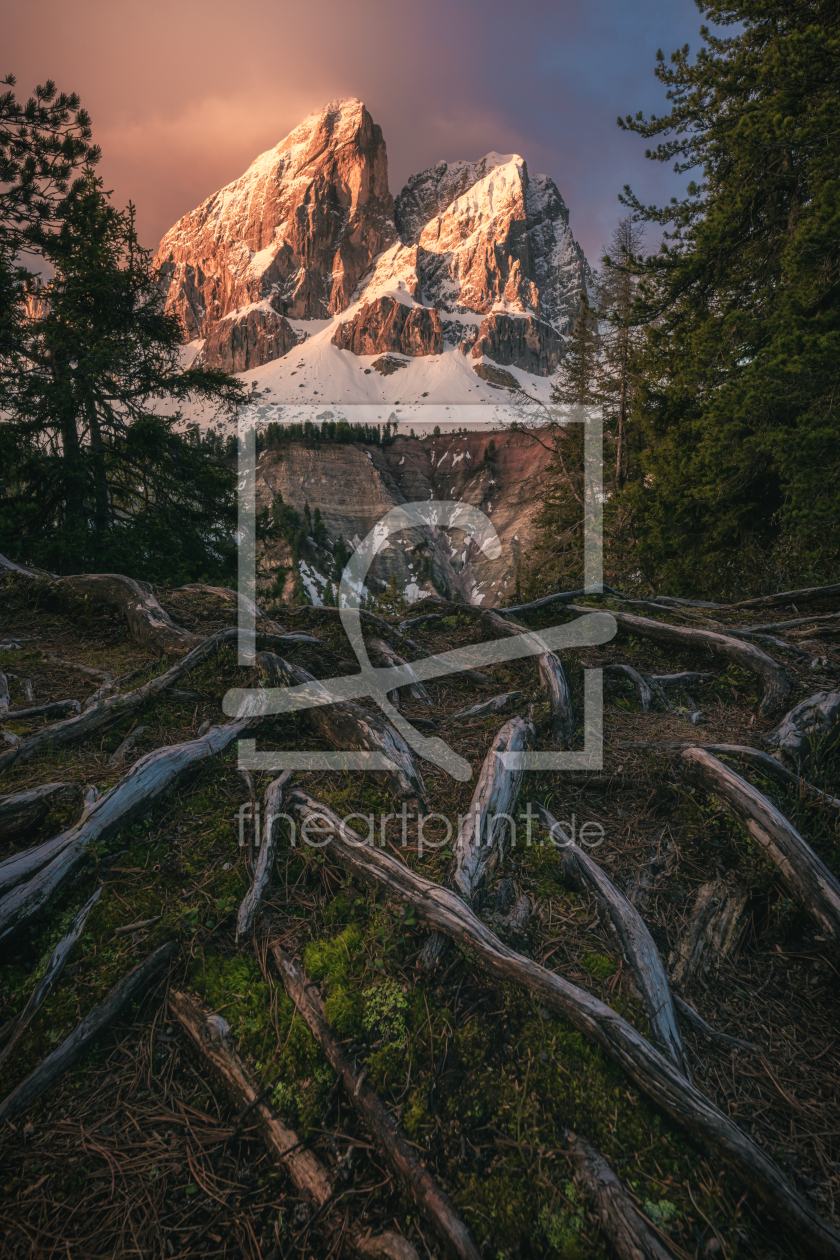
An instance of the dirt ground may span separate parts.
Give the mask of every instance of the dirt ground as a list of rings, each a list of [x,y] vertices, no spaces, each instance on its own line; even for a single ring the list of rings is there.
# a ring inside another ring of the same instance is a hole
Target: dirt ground
[[[639,1092],[603,1052],[512,984],[500,986],[454,947],[431,977],[416,968],[427,934],[409,911],[349,879],[324,853],[284,841],[253,940],[235,945],[236,910],[248,885],[248,849],[239,847],[237,813],[250,796],[233,751],[210,762],[102,846],[33,923],[2,942],[0,1025],[18,1015],[69,922],[99,884],[103,890],[60,982],[0,1068],[0,1097],[21,1082],[129,969],[166,940],[181,944],[171,971],[86,1056],[0,1134],[0,1252],[11,1257],[332,1257],[351,1253],[267,1153],[252,1115],[241,1117],[209,1079],[166,1006],[169,990],[189,991],[230,1023],[234,1042],[271,1104],[338,1178],[332,1213],[373,1230],[400,1229],[424,1257],[444,1254],[343,1095],[325,1058],[295,1013],[266,949],[273,940],[304,963],[326,1000],[329,1019],[458,1208],[485,1256],[500,1260],[612,1255],[572,1176],[565,1135],[569,1129],[595,1145],[678,1256],[783,1257],[806,1254],[728,1169]],[[668,693],[677,711],[643,713],[630,680],[606,676],[603,770],[525,774],[517,809],[538,800],[565,822],[600,824],[605,838],[590,853],[642,914],[667,965],[690,926],[698,889],[714,880],[747,890],[738,948],[675,987],[711,1027],[753,1044],[750,1052],[682,1026],[696,1085],[755,1139],[827,1220],[840,1229],[839,955],[722,802],[691,782],[674,744],[731,743],[759,747],[781,716],[759,717],[756,678],[729,662],[621,632],[607,645],[562,654],[580,728],[585,669],[619,662],[656,676],[690,669],[712,673],[711,681]],[[520,951],[608,1003],[646,1035],[648,1026],[633,977],[596,904],[564,883],[557,851],[536,825],[529,844],[522,827],[477,903],[482,919]],[[78,665],[126,679],[124,693],[172,664],[133,641],[119,612],[60,596],[49,586],[0,577],[0,668],[9,680],[12,710],[26,708],[25,679],[39,702],[90,697],[102,681]],[[0,796],[52,781],[108,789],[152,749],[193,739],[204,723],[221,724],[224,693],[258,679],[225,648],[176,685],[190,697],[159,693],[139,712],[82,746],[46,751],[0,772]],[[454,713],[504,691],[527,692],[513,712],[534,714],[540,748],[548,748],[547,709],[533,659],[488,666],[486,686],[456,675],[427,685],[433,705],[403,699],[406,716],[434,721],[441,736],[474,767],[473,781],[462,784],[428,763],[421,766],[433,811],[453,820],[466,813],[483,759],[510,712],[465,723],[449,721]],[[840,654],[830,631],[799,627],[774,633],[789,649],[760,644],[790,672],[790,707],[817,691],[839,688]],[[352,653],[334,611],[274,606],[274,618],[321,641],[294,645],[282,654],[322,679],[355,672]],[[834,874],[840,877],[839,811],[804,792],[738,769],[777,806]],[[394,811],[379,774],[318,772],[297,774],[296,782],[343,816]],[[445,883],[453,865],[440,820],[426,829],[438,846],[419,852],[415,822],[404,839],[398,816],[384,823],[388,850],[433,880]],[[177,623],[205,634],[232,624],[233,607],[211,596],[160,590],[157,597]],[[482,641],[487,629],[451,606],[444,615],[405,631],[427,653]],[[256,744],[263,749],[325,749],[298,714],[265,720]],[[0,840],[0,860],[56,835],[73,821],[78,804],[61,802],[31,831]],[[727,624],[743,626],[838,610],[835,601],[720,616]],[[815,749],[809,782],[840,796],[840,758],[826,743]],[[15,740],[56,719],[0,719]],[[525,894],[531,916],[523,930],[510,928],[506,912]],[[527,620],[534,629],[573,619],[557,607]],[[146,728],[119,766],[108,763],[126,734]],[[704,624],[717,614],[668,611],[672,624]],[[256,776],[260,796],[273,775]]]

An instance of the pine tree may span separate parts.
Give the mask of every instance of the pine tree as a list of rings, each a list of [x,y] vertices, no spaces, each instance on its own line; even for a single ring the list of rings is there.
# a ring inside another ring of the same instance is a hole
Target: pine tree
[[[580,306],[572,332],[566,344],[563,357],[552,388],[552,401],[559,404],[590,405],[599,403],[601,398],[598,386],[598,363],[600,348],[597,314],[591,307],[588,293],[584,290],[580,296]]]
[[[679,590],[700,590],[702,578],[735,565],[747,578],[755,566],[740,559],[747,550],[767,556],[784,530],[804,550],[808,564],[830,564],[840,549],[840,287],[840,159],[837,138],[837,103],[840,92],[840,14],[836,0],[755,0],[707,5],[696,0],[712,21],[737,30],[722,38],[701,27],[704,46],[692,62],[687,45],[666,61],[660,52],[655,74],[666,87],[673,107],[664,117],[627,117],[620,125],[660,143],[648,156],[687,174],[700,169],[681,198],[664,207],[646,206],[627,189],[624,200],[636,217],[664,231],[662,250],[637,268],[647,332],[633,371],[645,381],[637,392],[633,420],[646,440],[644,482],[627,487],[628,508],[634,513],[642,563]]]
[[[597,304],[600,323],[599,331],[600,355],[597,392],[604,411],[605,422],[614,428],[616,448],[615,469],[615,485],[621,491],[628,473],[625,445],[630,411],[638,386],[635,370],[635,354],[643,336],[637,311],[638,281],[634,271],[638,264],[644,236],[643,228],[628,214],[616,226],[611,241],[602,258],[603,268],[597,280]]]
[[[132,205],[124,212],[114,208],[91,169],[62,207],[60,229],[40,239],[41,255],[56,269],[54,278],[43,290],[24,327],[27,371],[17,376],[10,419],[0,427],[0,545],[57,571],[111,567],[154,579],[226,571],[233,565],[234,489],[232,470],[203,443],[192,444],[177,433],[179,401],[195,397],[230,412],[244,396],[239,382],[223,373],[202,369],[183,372],[180,365],[181,326],[176,317],[167,314],[149,253],[138,244]]]

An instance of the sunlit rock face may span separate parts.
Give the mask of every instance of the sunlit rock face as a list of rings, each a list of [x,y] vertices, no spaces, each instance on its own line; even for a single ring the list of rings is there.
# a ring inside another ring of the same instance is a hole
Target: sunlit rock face
[[[178,221],[160,243],[156,261],[167,296],[167,309],[181,317],[187,341],[204,341],[201,362],[241,373],[281,358],[298,346],[305,362],[310,348],[302,345],[328,328],[326,338],[341,354],[439,356],[449,347],[470,357],[548,377],[556,370],[588,279],[587,263],[569,228],[569,213],[555,184],[544,175],[531,175],[522,156],[490,153],[476,162],[442,162],[411,177],[394,202],[388,189],[387,158],[383,135],[360,100],[336,100],[306,119],[279,144],[256,159],[242,176]]]
[[[189,340],[207,337],[215,323],[239,309],[265,300],[278,315],[299,319],[325,319],[346,309],[361,278],[370,270],[373,259],[396,241],[392,202],[388,187],[386,149],[382,134],[360,101],[349,99],[332,102],[305,120],[273,149],[259,156],[244,174],[184,217],[163,237],[156,259],[167,294],[167,308],[180,316]]]

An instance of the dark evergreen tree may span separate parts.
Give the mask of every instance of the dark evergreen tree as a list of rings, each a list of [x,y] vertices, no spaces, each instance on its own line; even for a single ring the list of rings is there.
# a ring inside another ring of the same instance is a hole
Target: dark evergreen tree
[[[798,543],[807,563],[826,568],[840,549],[840,197],[838,106],[840,95],[840,8],[836,0],[756,0],[708,4],[696,1],[714,23],[736,29],[722,38],[701,27],[704,46],[692,62],[687,44],[667,61],[659,52],[656,75],[667,88],[672,110],[663,117],[628,117],[619,124],[659,144],[648,156],[697,175],[684,196],[661,208],[645,205],[626,189],[625,201],[637,218],[665,232],[661,251],[637,268],[647,335],[634,371],[646,383],[638,392],[633,418],[646,443],[645,477],[626,491],[644,566],[676,591],[698,590],[751,549],[768,555],[783,531]]]
[[[26,372],[18,371],[11,355],[5,361],[15,388],[9,418],[0,428],[0,546],[58,572],[107,567],[157,579],[233,572],[234,472],[205,443],[192,444],[178,433],[180,401],[195,398],[230,411],[244,398],[240,384],[226,374],[201,368],[184,373],[180,364],[181,327],[177,318],[167,314],[148,251],[138,245],[132,208],[117,210],[90,169],[63,204],[59,230],[41,236],[39,249],[56,274],[31,305],[23,326]]]

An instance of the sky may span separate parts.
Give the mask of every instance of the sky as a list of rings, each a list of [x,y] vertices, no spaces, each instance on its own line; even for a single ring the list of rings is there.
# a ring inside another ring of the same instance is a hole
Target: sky
[[[653,75],[657,48],[669,54],[686,42],[696,51],[702,17],[693,0],[367,0],[204,0],[201,5],[172,0],[146,0],[142,5],[100,0],[43,0],[37,5],[9,5],[4,14],[4,71],[17,75],[19,98],[48,77],[80,95],[93,120],[94,136],[104,151],[99,171],[118,204],[135,203],[140,241],[151,249],[178,218],[242,173],[259,153],[277,144],[297,123],[332,99],[353,95],[364,101],[387,141],[390,189],[395,196],[409,175],[442,159],[474,159],[492,150],[523,155],[531,172],[552,176],[570,209],[570,227],[595,265],[622,212],[617,196],[628,182],[643,201],[659,203],[682,191],[688,178],[644,158],[645,141],[617,128],[617,115],[667,112],[665,89]]]

